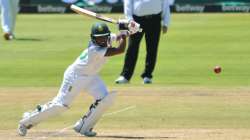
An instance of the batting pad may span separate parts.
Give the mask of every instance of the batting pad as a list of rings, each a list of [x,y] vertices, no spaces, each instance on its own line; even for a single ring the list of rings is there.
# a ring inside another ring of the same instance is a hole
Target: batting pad
[[[28,128],[32,128],[31,127],[36,125],[42,121],[43,121],[49,118],[50,117],[54,116],[68,109],[67,107],[61,104],[57,103],[49,102],[49,103],[42,105],[42,106],[41,110],[36,110],[30,113],[22,119],[19,123],[22,124]]]
[[[83,134],[86,132],[90,131],[101,117],[106,110],[113,104],[114,99],[117,93],[113,92],[111,93],[110,93],[101,100],[98,103],[98,101],[91,105],[90,109],[89,110],[85,116],[76,124],[74,129],[77,131],[76,129],[78,129],[78,133],[79,131],[82,135]]]

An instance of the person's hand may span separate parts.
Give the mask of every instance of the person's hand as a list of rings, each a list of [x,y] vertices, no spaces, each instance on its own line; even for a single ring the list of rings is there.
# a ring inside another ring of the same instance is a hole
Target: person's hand
[[[137,33],[137,32],[141,32],[143,30],[140,28],[140,24],[136,22],[133,20],[123,19],[119,19],[118,22],[118,28],[120,31],[124,31],[125,30],[129,31],[129,35],[130,33],[131,35]]]
[[[128,30],[128,26],[130,21],[127,19],[119,19],[118,22],[118,29],[121,31]]]
[[[168,27],[166,26],[162,26],[162,30],[163,34],[166,34],[168,30]]]
[[[142,32],[142,29],[140,28],[140,24],[132,20],[131,20],[128,25],[129,32],[131,35],[137,33],[138,32]]]
[[[129,31],[121,31],[119,32],[121,33],[117,34],[116,39],[118,41],[122,39],[127,39],[125,38],[129,36]]]

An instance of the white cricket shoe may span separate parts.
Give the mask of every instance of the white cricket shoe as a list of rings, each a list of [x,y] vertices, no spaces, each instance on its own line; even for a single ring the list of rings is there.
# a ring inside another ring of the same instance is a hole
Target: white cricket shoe
[[[73,128],[75,131],[76,132],[81,134],[82,135],[89,137],[94,137],[98,134],[97,133],[92,131],[92,129],[88,130],[90,131],[82,132],[80,131],[83,125],[84,124],[83,119],[79,119],[81,120],[77,121]]]
[[[98,134],[97,133],[92,131],[92,130],[88,131],[87,131],[82,134],[81,132],[81,134],[87,137],[94,137]]]
[[[21,136],[25,136],[27,133],[27,129],[23,124],[19,124],[18,127],[18,134]]]
[[[144,77],[143,80],[143,84],[151,84],[152,83],[152,79],[147,77]]]
[[[80,133],[80,131],[83,125],[83,120],[81,118],[80,120],[76,122],[73,128],[75,131],[75,132]]]
[[[19,124],[18,127],[18,134],[21,136],[25,136],[27,133],[27,129],[28,129],[25,125],[21,124]],[[31,112],[24,112],[22,118],[22,119],[26,118],[30,116]]]
[[[125,84],[130,82],[123,76],[119,76],[115,81],[116,84]]]

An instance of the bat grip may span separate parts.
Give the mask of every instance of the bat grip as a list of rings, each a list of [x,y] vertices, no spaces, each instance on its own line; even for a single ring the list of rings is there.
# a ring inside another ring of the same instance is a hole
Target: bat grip
[[[129,30],[128,25],[127,23],[119,23],[118,25],[118,29],[121,30]]]

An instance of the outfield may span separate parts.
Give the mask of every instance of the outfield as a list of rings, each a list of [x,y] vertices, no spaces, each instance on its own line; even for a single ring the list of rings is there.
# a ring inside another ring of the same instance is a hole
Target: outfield
[[[209,139],[219,140],[237,139],[241,140],[250,139],[250,83],[249,79],[250,63],[250,43],[249,39],[250,33],[250,14],[173,14],[169,35],[161,37],[157,67],[154,74],[154,84],[143,86],[140,74],[143,69],[145,54],[145,42],[141,44],[140,54],[134,77],[129,85],[115,85],[114,81],[118,76],[122,66],[124,55],[111,58],[101,72],[101,76],[110,90],[115,90],[119,91],[116,103],[108,112],[107,116],[103,118],[97,126],[98,139],[155,139],[192,140]],[[38,15],[34,14],[28,15],[22,14],[18,17],[16,33],[17,40],[7,42],[0,38],[0,123],[0,139],[19,139],[16,133],[17,122],[24,111],[34,108],[36,104],[45,102],[55,96],[58,89],[65,69],[80,53],[88,43],[91,24],[96,21],[86,17],[68,14],[54,14],[48,15],[44,14]],[[71,110],[36,127],[27,134],[27,139],[80,139],[79,135],[75,134],[72,129],[62,129],[72,125],[87,109],[91,102],[90,97],[81,94],[73,104]],[[213,68],[216,64],[222,66],[222,73],[218,75],[213,73]],[[113,31],[117,32],[116,26],[109,24]],[[122,16],[114,14],[109,16],[118,18]]]

